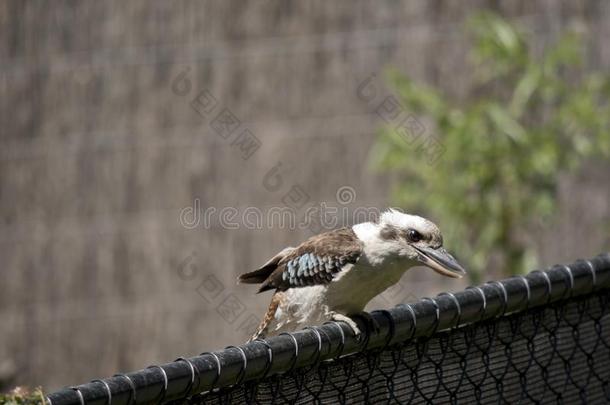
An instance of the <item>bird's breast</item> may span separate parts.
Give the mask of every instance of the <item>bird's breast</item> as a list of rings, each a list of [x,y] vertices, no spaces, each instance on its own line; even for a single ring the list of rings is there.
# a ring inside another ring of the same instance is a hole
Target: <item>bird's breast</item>
[[[282,299],[275,314],[271,330],[294,330],[305,325],[318,324],[330,319],[332,313],[352,314],[362,311],[370,300],[391,286],[397,283],[408,266],[403,263],[387,263],[382,266],[373,266],[365,261],[347,265],[328,284],[293,288],[282,292]]]
[[[353,313],[362,311],[368,302],[391,286],[397,283],[408,267],[403,263],[399,262],[389,263],[379,266],[373,266],[367,263],[363,263],[359,262],[352,267],[344,270],[337,275],[329,285],[326,294],[326,301],[329,307],[333,310],[345,313]]]

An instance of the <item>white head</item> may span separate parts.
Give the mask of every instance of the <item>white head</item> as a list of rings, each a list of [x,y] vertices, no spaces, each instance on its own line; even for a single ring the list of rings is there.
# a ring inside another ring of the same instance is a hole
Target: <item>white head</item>
[[[438,227],[430,221],[419,216],[406,214],[396,210],[391,209],[381,214],[378,222],[358,225],[363,226],[360,233],[364,238],[365,244],[369,244],[373,254],[384,260],[413,262],[412,266],[418,262],[445,276],[456,278],[462,277],[466,272],[457,262],[443,247],[443,237]]]

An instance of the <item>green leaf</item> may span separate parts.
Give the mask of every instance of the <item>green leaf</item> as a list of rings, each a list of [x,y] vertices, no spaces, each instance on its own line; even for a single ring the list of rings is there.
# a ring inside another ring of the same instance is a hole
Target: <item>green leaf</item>
[[[429,164],[425,152],[415,144],[410,144],[393,127],[384,127],[379,133],[371,155],[372,167],[393,175],[392,197],[395,203],[409,211],[418,211],[442,223],[447,247],[457,253],[469,268],[473,281],[479,279],[493,258],[495,266],[500,265],[506,274],[516,274],[534,266],[536,257],[530,245],[519,236],[540,225],[540,220],[551,221],[557,210],[557,192],[561,173],[578,168],[587,157],[595,155],[610,157],[610,76],[605,72],[574,72],[565,68],[582,66],[582,50],[577,36],[567,34],[537,57],[530,56],[531,39],[518,28],[494,14],[484,13],[472,18],[469,26],[473,36],[472,56],[476,65],[473,69],[476,83],[485,82],[474,97],[451,102],[439,89],[417,83],[407,76],[394,70],[388,71],[388,79],[408,111],[427,123],[426,136],[436,136],[442,144],[445,152],[434,165]]]
[[[510,137],[514,141],[518,143],[525,143],[527,139],[526,131],[524,129],[511,115],[509,111],[495,104],[489,104],[487,111],[488,115],[494,124],[496,129]]]
[[[535,66],[531,66],[525,73],[518,83],[513,94],[510,106],[511,115],[517,117],[521,117],[531,97],[538,87],[541,77],[541,72],[539,68]]]

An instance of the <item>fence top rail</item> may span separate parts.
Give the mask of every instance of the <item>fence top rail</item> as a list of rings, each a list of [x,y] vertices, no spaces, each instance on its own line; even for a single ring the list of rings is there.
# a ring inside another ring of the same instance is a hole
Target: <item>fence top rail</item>
[[[605,253],[588,260],[579,260],[569,265],[556,265],[545,271],[534,271],[524,276],[516,276],[499,281],[493,281],[455,293],[442,293],[434,298],[424,298],[412,304],[402,304],[388,310],[373,311],[371,315],[379,325],[379,331],[366,330],[367,326],[356,319],[363,333],[359,338],[355,337],[347,324],[340,322],[329,322],[324,325],[224,349],[216,352],[207,352],[191,358],[180,358],[171,363],[151,366],[145,369],[62,389],[47,396],[50,405],[110,405],[156,403],[185,398],[194,394],[231,386],[277,374],[286,373],[296,368],[316,366],[319,362],[408,341],[417,337],[430,336],[437,332],[521,311],[577,296],[585,295],[597,290],[610,288],[610,253]]]

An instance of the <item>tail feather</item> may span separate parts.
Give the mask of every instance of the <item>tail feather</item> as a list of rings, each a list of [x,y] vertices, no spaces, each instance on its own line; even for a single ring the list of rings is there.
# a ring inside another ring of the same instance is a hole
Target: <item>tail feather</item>
[[[264,282],[273,272],[277,268],[278,264],[281,260],[283,258],[295,248],[291,247],[287,247],[277,254],[261,267],[253,271],[243,274],[238,277],[238,282],[242,283],[253,284],[259,284]]]
[[[259,284],[265,281],[270,274],[275,270],[276,266],[266,266],[250,272],[243,274],[238,277],[238,282],[242,283],[253,284]]]

